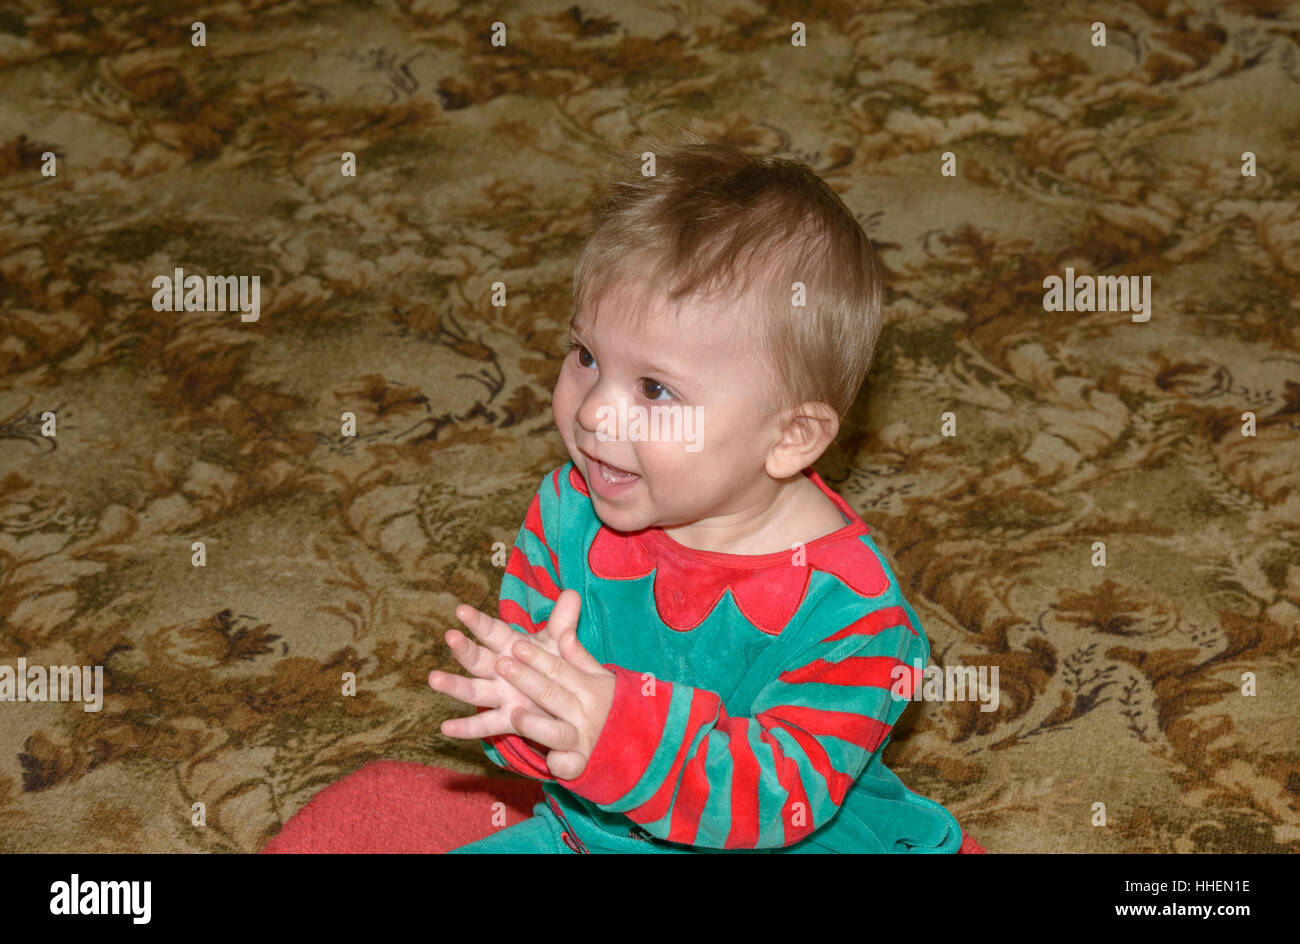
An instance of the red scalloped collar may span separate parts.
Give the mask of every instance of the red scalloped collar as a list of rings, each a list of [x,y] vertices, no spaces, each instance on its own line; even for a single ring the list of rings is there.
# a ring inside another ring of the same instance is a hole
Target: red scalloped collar
[[[759,555],[743,555],[697,550],[680,544],[656,527],[626,533],[601,525],[588,551],[588,566],[595,576],[608,580],[638,579],[654,571],[653,595],[660,620],[670,628],[681,633],[696,628],[709,616],[727,589],[744,618],[766,634],[779,634],[802,605],[814,570],[830,573],[863,597],[875,597],[888,590],[889,582],[875,554],[859,538],[870,530],[853,509],[810,468],[802,471],[850,520],[844,527],[805,545],[806,566],[793,564],[793,552],[785,551]],[[575,464],[569,475],[571,487],[591,498],[585,481]]]

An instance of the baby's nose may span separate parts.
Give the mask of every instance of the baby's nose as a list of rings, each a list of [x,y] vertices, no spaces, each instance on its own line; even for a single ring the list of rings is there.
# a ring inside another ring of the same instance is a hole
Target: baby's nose
[[[587,393],[580,405],[578,412],[578,421],[586,431],[593,433],[603,426],[608,428],[616,417],[617,401],[602,384],[596,383]]]

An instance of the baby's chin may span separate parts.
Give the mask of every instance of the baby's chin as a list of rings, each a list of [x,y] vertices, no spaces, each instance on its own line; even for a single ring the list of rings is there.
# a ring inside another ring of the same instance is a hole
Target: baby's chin
[[[678,520],[646,513],[632,509],[621,510],[609,508],[608,503],[593,499],[593,508],[598,518],[606,528],[624,534],[632,534],[655,528],[661,529],[682,527],[701,519]]]
[[[648,508],[640,503],[628,506],[621,506],[616,502],[612,502],[593,492],[591,494],[593,510],[604,526],[612,530],[627,534],[635,533],[654,528],[679,526],[675,519],[655,513],[655,508]]]
[[[623,511],[609,506],[608,502],[604,502],[597,496],[593,496],[593,508],[597,516],[604,526],[610,529],[624,533],[632,533],[659,526],[653,517],[630,510]]]

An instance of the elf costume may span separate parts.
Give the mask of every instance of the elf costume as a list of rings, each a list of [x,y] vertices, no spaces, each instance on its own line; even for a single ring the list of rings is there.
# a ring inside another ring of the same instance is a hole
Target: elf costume
[[[454,852],[713,852],[720,851],[957,853],[963,832],[947,809],[908,790],[880,758],[917,682],[913,661],[928,662],[929,646],[916,616],[861,518],[809,468],[803,472],[838,507],[845,527],[788,552],[739,556],[686,548],[655,527],[628,533],[607,529],[597,517],[585,481],[572,461],[547,475],[530,506],[503,577],[498,615],[521,632],[542,630],[561,589],[573,588],[582,596],[577,640],[618,679],[613,706],[585,770],[576,780],[556,780],[546,766],[545,753],[517,735],[497,736],[481,743],[497,766],[542,781],[547,802],[537,804],[533,818]]]

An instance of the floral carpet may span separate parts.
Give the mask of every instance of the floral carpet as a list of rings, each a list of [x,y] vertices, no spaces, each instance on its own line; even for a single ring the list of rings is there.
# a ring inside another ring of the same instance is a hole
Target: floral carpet
[[[224,4],[18,0],[0,9],[0,665],[101,666],[102,706],[36,699],[0,702],[0,852],[255,852],[321,789],[372,761],[390,759],[500,775],[475,743],[442,737],[438,723],[469,710],[427,687],[430,668],[457,668],[442,640],[459,602],[494,611],[505,556],[542,476],[567,460],[548,402],[565,349],[574,264],[614,152],[672,122],[752,152],[806,162],[840,194],[875,242],[887,275],[887,328],[846,432],[815,468],[866,520],[922,620],[937,665],[998,667],[1000,702],[918,701],[904,716],[884,759],[912,789],[945,805],[990,852],[1300,852],[1300,8],[1290,2],[668,3],[245,2]],[[158,310],[154,281],[176,271],[259,277],[259,311]],[[1046,279],[1149,276],[1148,312],[1048,306]],[[508,305],[493,305],[494,282],[509,286]]]

